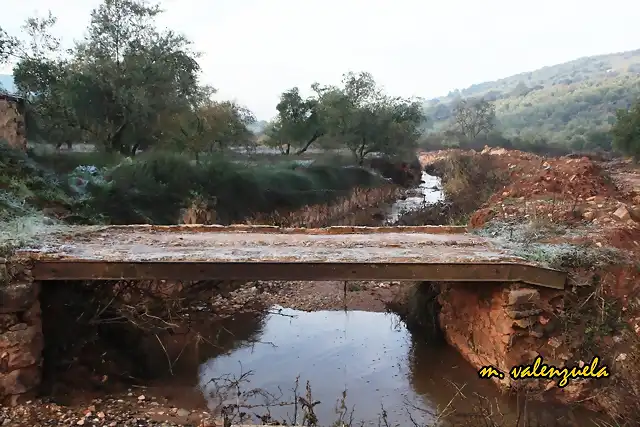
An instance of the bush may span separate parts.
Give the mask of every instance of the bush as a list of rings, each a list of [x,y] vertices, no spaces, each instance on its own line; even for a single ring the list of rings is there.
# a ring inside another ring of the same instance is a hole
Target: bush
[[[508,177],[499,167],[494,164],[494,159],[489,155],[453,153],[442,160],[434,166],[436,174],[441,177],[444,194],[447,199],[456,203],[465,203],[464,211],[469,213],[476,209],[491,197],[493,193],[508,182]]]
[[[141,155],[130,161],[122,163],[108,172],[107,184],[88,182],[87,189],[93,197],[85,207],[87,215],[103,215],[115,224],[139,223],[164,224],[175,224],[179,218],[181,210],[189,205],[191,199],[196,195],[216,206],[216,212],[219,222],[226,223],[241,221],[254,214],[298,208],[308,204],[327,203],[345,195],[355,187],[371,187],[379,184],[383,181],[365,169],[355,167],[284,165],[256,165],[252,166],[234,163],[223,158],[211,158],[199,163],[179,154],[156,152]]]
[[[59,174],[65,174],[70,173],[79,166],[90,165],[100,168],[111,167],[116,165],[121,162],[125,157],[118,153],[107,153],[103,151],[57,151],[48,146],[36,146],[28,150],[28,156],[41,166]]]
[[[59,179],[57,175],[37,163],[24,152],[10,147],[6,141],[0,141],[0,221],[7,221],[16,217],[30,214],[39,209],[50,206],[68,206],[72,201],[70,194],[70,190],[64,181]]]

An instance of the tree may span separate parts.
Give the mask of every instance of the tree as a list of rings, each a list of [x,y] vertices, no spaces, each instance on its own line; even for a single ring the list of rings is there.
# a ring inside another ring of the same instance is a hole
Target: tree
[[[370,74],[365,72],[357,74],[349,73],[343,77],[343,88],[315,86],[320,96],[318,106],[327,134],[339,140],[341,144],[350,150],[359,164],[363,164],[367,155],[377,152],[388,155],[400,154],[415,149],[420,133],[420,127],[424,122],[421,102],[406,99],[390,97],[384,94]]]
[[[172,146],[194,153],[197,161],[200,152],[222,152],[235,147],[244,148],[247,152],[255,147],[255,136],[248,127],[256,121],[253,113],[246,108],[232,101],[213,101],[209,100],[197,108],[194,114],[186,114],[182,117],[179,125],[181,133],[173,139]]]
[[[459,101],[454,109],[454,120],[458,131],[465,137],[470,140],[474,139],[483,132],[488,134],[495,126],[495,106],[483,99],[475,100],[464,99]]]
[[[10,35],[0,26],[0,64],[4,64],[8,62],[11,57],[15,55],[16,50],[19,45],[18,39]]]
[[[613,141],[613,147],[621,153],[632,156],[635,160],[640,160],[640,101],[637,101],[629,110],[619,109],[616,113],[616,120],[611,130]]]
[[[211,94],[212,90],[198,85],[199,67],[196,54],[190,50],[190,42],[183,37],[170,31],[158,31],[155,27],[155,19],[161,12],[157,6],[148,6],[141,0],[107,0],[92,12],[87,38],[75,48],[74,58],[85,77],[85,92],[91,91],[100,102],[84,98],[77,99],[89,105],[77,105],[84,112],[83,119],[84,128],[93,130],[98,139],[104,141],[106,150],[134,155],[138,148],[146,148],[155,144],[163,138],[163,127],[159,120],[162,115],[178,114],[193,109],[196,104]]]
[[[71,145],[72,141],[81,138],[81,131],[78,127],[78,121],[75,112],[71,106],[73,76],[68,61],[61,58],[59,50],[60,42],[50,34],[50,30],[56,23],[56,18],[49,13],[46,17],[35,17],[27,19],[22,28],[26,35],[26,42],[15,42],[12,56],[18,60],[13,70],[14,79],[18,92],[30,101],[28,105],[29,124],[28,131],[31,137],[38,138],[45,135],[48,142],[52,143],[59,147],[63,144]]]
[[[325,133],[319,111],[317,97],[309,97],[305,100],[300,96],[298,87],[295,87],[281,94],[280,101],[276,107],[278,115],[275,121],[268,126],[267,134],[270,146],[279,148],[282,154],[289,155],[292,148],[296,149],[296,156],[306,152],[312,144]]]
[[[52,17],[29,20],[25,28],[31,39],[30,45],[21,45],[19,50],[24,51],[13,71],[19,90],[30,99],[47,140],[57,144],[85,139],[91,139],[107,151],[116,151],[132,156],[138,151],[171,139],[176,135],[185,116],[195,115],[200,105],[207,101],[215,90],[199,84],[198,55],[190,50],[190,43],[185,38],[170,31],[159,31],[155,26],[155,19],[161,12],[157,6],[149,6],[142,0],[105,0],[92,14],[86,37],[66,55],[57,52],[57,42],[47,32],[56,20]]]

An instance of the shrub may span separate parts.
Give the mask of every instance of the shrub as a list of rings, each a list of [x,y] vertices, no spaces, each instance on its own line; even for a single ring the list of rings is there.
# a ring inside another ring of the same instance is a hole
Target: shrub
[[[24,152],[9,146],[6,141],[0,141],[0,221],[7,221],[16,217],[30,214],[35,210],[50,206],[68,206],[72,201],[69,189],[65,182],[52,172],[38,164]]]
[[[364,169],[355,167],[282,165],[246,165],[232,162],[222,158],[209,158],[199,164],[179,154],[156,152],[142,155],[128,162],[123,162],[108,173],[110,181],[104,184],[89,181],[87,188],[93,197],[91,203],[85,207],[90,215],[103,214],[113,223],[121,224],[132,223],[175,224],[182,209],[187,207],[192,194],[197,194],[207,200],[216,202],[217,218],[223,223],[237,222],[257,213],[294,209],[310,204],[330,202],[346,194],[355,187],[370,187],[380,184],[383,180]]]

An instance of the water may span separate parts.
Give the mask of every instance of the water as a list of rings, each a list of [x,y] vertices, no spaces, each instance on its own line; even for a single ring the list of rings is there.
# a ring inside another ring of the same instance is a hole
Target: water
[[[396,223],[403,214],[412,211],[418,210],[426,204],[435,203],[443,199],[443,195],[440,189],[440,178],[432,176],[422,171],[421,183],[417,188],[410,190],[410,194],[407,198],[397,200],[391,207],[385,222],[389,225]]]
[[[304,395],[306,381],[310,382],[313,399],[321,401],[314,409],[322,425],[329,425],[336,420],[336,403],[346,389],[346,405],[354,409],[354,419],[366,421],[370,425],[377,425],[382,406],[387,411],[390,425],[413,425],[408,414],[421,424],[435,421],[434,414],[447,407],[460,413],[471,412],[482,398],[499,405],[508,418],[516,418],[515,403],[499,395],[495,387],[487,381],[479,379],[473,368],[450,347],[427,344],[412,337],[394,314],[354,311],[335,311],[301,312],[285,309],[279,314],[270,314],[261,322],[252,344],[238,344],[201,364],[198,375],[198,387],[204,395],[209,410],[214,411],[223,405],[237,402],[247,405],[263,405],[269,400],[271,416],[278,420],[293,420],[293,407],[276,405],[294,400],[293,389],[296,377],[300,379],[298,395]],[[240,390],[243,395],[238,399],[236,387],[227,387],[241,376]],[[250,413],[266,413],[264,406],[246,411]],[[252,389],[259,389],[260,393],[247,397],[245,393]],[[242,322],[239,318],[234,324],[242,329]],[[544,410],[551,416],[550,408],[545,405]],[[457,393],[461,387],[463,394]]]

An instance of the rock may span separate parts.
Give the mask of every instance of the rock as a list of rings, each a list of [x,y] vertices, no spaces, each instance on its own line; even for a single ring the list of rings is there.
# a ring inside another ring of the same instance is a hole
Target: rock
[[[510,318],[515,319],[523,319],[531,316],[535,316],[541,314],[543,310],[539,309],[518,310],[511,308],[506,309],[506,313]]]
[[[548,344],[553,348],[556,349],[562,345],[562,343],[558,338],[554,337],[553,337],[548,340]]]
[[[40,361],[44,344],[42,333],[39,326],[28,326],[19,323],[20,329],[6,332],[0,335],[0,359],[6,362],[6,370],[12,370],[25,367],[36,364]]]
[[[630,214],[629,211],[625,205],[621,205],[612,215],[618,219],[622,221],[625,221],[630,218]]]
[[[583,219],[587,220],[588,221],[592,221],[595,217],[595,213],[592,211],[586,210],[582,215]]]
[[[534,325],[535,321],[529,317],[524,317],[526,318],[516,319],[514,320],[513,325],[518,327],[524,329],[528,328]]]
[[[640,222],[640,207],[634,207],[628,209],[629,214],[632,220],[636,222]]]
[[[540,297],[538,290],[532,289],[522,288],[524,289],[514,289],[509,291],[508,298],[508,305],[517,305],[528,304],[533,303],[538,301]]]
[[[184,409],[178,409],[176,413],[176,416],[181,417],[187,417],[190,413],[188,410]]]
[[[30,283],[18,283],[4,286],[0,286],[0,314],[14,313],[26,310],[31,307],[36,300],[36,287]]]
[[[17,331],[27,330],[28,326],[26,323],[18,323],[18,324],[11,326],[8,330],[12,332]]]
[[[0,334],[2,330],[3,331],[8,330],[13,326],[19,323],[19,320],[16,314],[0,314]]]
[[[138,396],[137,400],[139,401],[143,401],[147,398],[143,395],[139,395],[141,396]]]
[[[7,395],[17,395],[25,393],[37,387],[40,383],[41,369],[37,366],[30,366],[26,368],[17,369],[0,376],[0,395],[6,396]]]

